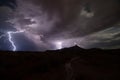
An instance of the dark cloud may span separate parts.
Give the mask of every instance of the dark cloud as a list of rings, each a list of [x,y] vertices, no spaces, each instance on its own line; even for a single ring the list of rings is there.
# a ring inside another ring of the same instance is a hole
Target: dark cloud
[[[7,18],[6,22],[10,22],[8,23],[13,26],[13,28],[19,31],[21,30],[25,30],[24,36],[34,45],[34,44],[39,48],[43,50],[44,49],[53,49],[56,45],[60,47],[61,47],[59,43],[64,43],[64,47],[70,47],[76,44],[80,46],[85,48],[98,47],[102,47],[111,46],[108,44],[115,45],[114,42],[119,43],[119,25],[115,26],[114,25],[118,23],[120,18],[120,4],[119,0],[16,0],[16,2],[11,2],[15,5],[14,6],[17,4],[15,11],[9,11],[12,16],[12,18],[9,14],[9,18]],[[0,11],[3,13],[8,13],[8,11],[4,9],[2,8]],[[4,10],[6,11],[2,11],[2,10]]]
[[[0,0],[0,6],[4,6],[8,7],[12,9],[15,9],[17,6],[16,0]]]
[[[105,0],[107,1],[99,0],[93,0],[89,1],[85,0],[82,1],[78,0],[80,1],[74,0],[75,1],[71,0],[66,0],[66,5],[65,2],[62,8],[60,8],[64,11],[59,13],[60,14],[62,14],[61,17],[62,20],[59,25],[55,27],[52,32],[49,32],[53,35],[61,37],[63,37],[63,35],[67,38],[77,37],[84,36],[103,29],[110,27],[116,23],[118,20],[119,22],[119,15],[120,11],[119,6],[120,8],[118,1],[116,0],[112,1],[114,0]],[[86,8],[86,4],[89,4],[89,6],[91,10],[91,12],[88,12],[82,9]],[[92,15],[92,17],[88,17],[91,15]],[[67,10],[64,10],[65,9]],[[69,35],[66,35],[67,34]]]

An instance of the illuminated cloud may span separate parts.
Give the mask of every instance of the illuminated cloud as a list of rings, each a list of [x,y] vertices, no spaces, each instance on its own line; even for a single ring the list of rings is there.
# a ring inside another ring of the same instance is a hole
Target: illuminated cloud
[[[18,4],[19,2],[17,9],[16,8],[16,12],[13,13],[14,15],[13,19],[8,20],[7,22],[11,23],[12,25],[13,23],[14,29],[15,27],[17,31],[23,30],[23,29],[25,30],[24,35],[32,41],[38,46],[44,45],[47,44],[42,42],[44,41],[40,40],[45,36],[43,35],[47,33],[56,25],[54,24],[60,20],[57,18],[57,14],[52,14],[51,17],[49,17],[50,15],[44,11],[43,11],[41,6],[38,6],[34,4],[29,1],[25,0],[27,1],[22,0],[18,0]]]
[[[102,43],[100,42],[108,43],[112,41],[116,41],[119,40],[119,37],[114,37],[120,34],[119,29],[120,28],[115,29],[114,26],[111,28],[109,28],[119,20],[118,6],[119,6],[117,1],[110,0],[108,4],[107,0],[104,4],[101,0],[94,1],[94,0],[87,3],[87,1],[81,1],[76,2],[76,0],[70,0],[72,1],[66,0],[57,0],[59,1],[53,0],[17,0],[18,5],[15,11],[9,13],[13,17],[7,18],[10,19],[6,21],[7,23],[9,22],[11,26],[15,29],[13,30],[9,30],[9,29],[5,32],[12,31],[18,31],[25,30],[25,32],[23,34],[26,38],[32,42],[40,49],[42,47],[47,50],[48,49],[60,49],[66,47],[70,47],[76,45],[77,45],[84,48],[91,47],[95,44]],[[100,8],[100,5],[104,5],[102,6]]]
[[[119,43],[120,45],[119,40],[120,42],[120,35],[119,37],[120,33],[120,26],[118,25],[116,25],[112,27],[101,31],[95,33],[87,36],[85,37],[84,38],[81,42],[80,45],[84,45],[84,47],[89,47],[90,48],[94,47],[105,48],[120,48]]]
[[[56,49],[62,49],[63,47],[62,48],[63,43],[61,41],[57,41],[56,43],[55,41]]]

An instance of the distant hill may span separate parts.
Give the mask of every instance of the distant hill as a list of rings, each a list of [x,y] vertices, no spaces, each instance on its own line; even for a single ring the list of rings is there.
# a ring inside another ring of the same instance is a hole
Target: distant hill
[[[110,50],[92,49],[86,50],[78,47],[76,46],[73,47],[60,50],[53,51],[39,52],[13,52],[1,51],[0,54],[0,66],[1,80],[6,80],[10,79],[17,80],[120,80],[120,69],[119,71],[120,65],[120,50],[118,49],[114,50]]]

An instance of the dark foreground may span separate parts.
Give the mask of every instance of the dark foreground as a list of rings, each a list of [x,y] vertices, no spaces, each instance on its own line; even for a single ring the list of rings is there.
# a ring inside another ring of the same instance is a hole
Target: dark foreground
[[[85,50],[78,47],[72,47],[72,48],[55,51],[37,52],[0,52],[0,76],[1,74],[0,80],[120,80],[120,54],[119,56],[120,50],[103,50],[97,49]]]

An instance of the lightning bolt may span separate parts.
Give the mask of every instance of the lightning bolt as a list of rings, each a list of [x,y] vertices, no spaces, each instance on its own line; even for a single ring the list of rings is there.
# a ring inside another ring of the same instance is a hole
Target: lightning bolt
[[[7,32],[9,41],[11,44],[13,48],[12,51],[16,51],[17,48],[13,40],[12,39],[12,35],[14,34],[23,33],[25,31],[23,30],[19,31],[9,31]]]

